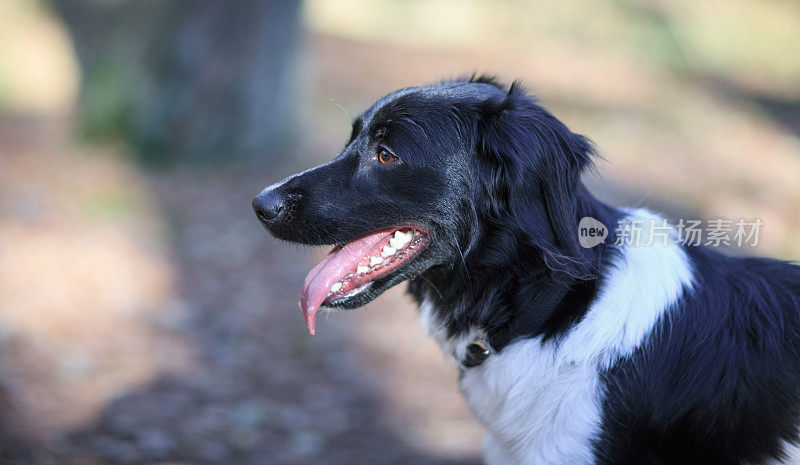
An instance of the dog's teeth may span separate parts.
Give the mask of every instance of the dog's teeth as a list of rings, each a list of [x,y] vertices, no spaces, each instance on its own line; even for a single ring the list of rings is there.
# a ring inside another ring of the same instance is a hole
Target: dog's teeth
[[[404,247],[410,242],[413,235],[412,233],[405,233],[399,230],[395,232],[394,237],[389,240],[391,247],[399,250]]]
[[[336,282],[330,287],[331,292],[337,292],[341,289],[342,285],[342,283],[340,282]]]
[[[370,266],[374,266],[383,262],[383,259],[380,257],[376,256],[372,256],[371,258],[370,256]]]
[[[390,246],[397,250],[401,249],[408,243],[402,239],[395,238],[391,238],[389,242]]]
[[[357,274],[364,274],[368,272],[369,271],[369,267],[367,266],[363,266],[359,265],[356,270]]]
[[[391,246],[384,246],[381,252],[381,257],[385,258],[394,255],[396,252],[396,248],[395,248]]]

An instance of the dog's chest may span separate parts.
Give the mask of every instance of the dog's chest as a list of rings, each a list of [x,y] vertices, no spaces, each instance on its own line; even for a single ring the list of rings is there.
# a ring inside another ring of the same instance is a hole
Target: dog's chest
[[[490,433],[486,443],[486,457],[488,465],[503,464],[593,464],[592,442],[600,423],[599,382],[596,367],[558,360],[555,349],[549,344],[542,344],[538,338],[514,342],[499,353],[493,353],[479,366],[462,369],[460,387],[472,411]],[[446,338],[432,308],[423,302],[421,309],[423,325],[441,346],[442,350],[459,360],[463,359],[467,345],[476,337],[483,336],[477,332],[457,338]]]

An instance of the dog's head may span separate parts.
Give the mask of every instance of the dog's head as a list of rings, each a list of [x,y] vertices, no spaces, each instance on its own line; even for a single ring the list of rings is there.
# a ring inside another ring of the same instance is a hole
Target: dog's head
[[[331,161],[266,188],[252,201],[255,213],[266,228],[277,238],[310,245],[335,245],[332,251],[308,274],[302,287],[300,304],[312,335],[318,307],[356,308],[366,304],[397,283],[438,268],[469,273],[509,273],[506,257],[515,254],[525,267],[533,264],[537,270],[576,276],[584,273],[582,252],[576,241],[579,173],[590,161],[591,145],[584,137],[574,134],[515,85],[507,89],[487,77],[405,89],[384,96],[354,121],[350,139],[341,153]]]

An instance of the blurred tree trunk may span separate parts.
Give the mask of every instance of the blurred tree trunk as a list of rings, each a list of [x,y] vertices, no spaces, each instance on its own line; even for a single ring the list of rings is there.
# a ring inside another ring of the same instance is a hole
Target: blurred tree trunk
[[[121,137],[131,142],[143,157],[152,161],[189,160],[220,160],[282,154],[295,137],[297,98],[295,85],[299,27],[299,0],[51,0],[71,34],[82,71],[82,110],[84,131],[91,137]]]

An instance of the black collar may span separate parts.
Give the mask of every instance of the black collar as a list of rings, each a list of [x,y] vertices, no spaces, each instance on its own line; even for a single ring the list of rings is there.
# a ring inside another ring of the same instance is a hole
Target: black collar
[[[520,309],[507,326],[501,330],[490,333],[488,337],[488,342],[493,350],[499,351],[514,340],[523,337],[530,337],[540,333],[545,324],[559,306],[576,281],[562,282],[553,282],[549,281],[544,283],[530,304]]]

